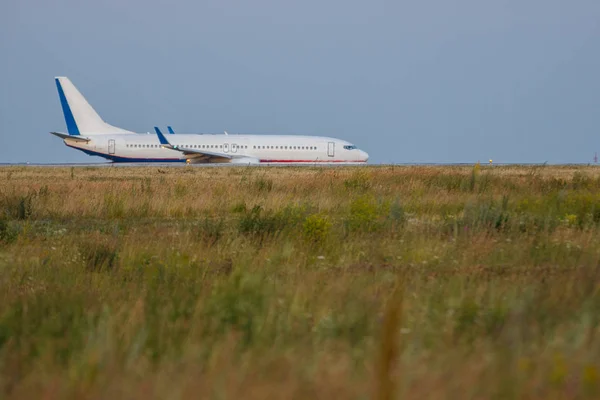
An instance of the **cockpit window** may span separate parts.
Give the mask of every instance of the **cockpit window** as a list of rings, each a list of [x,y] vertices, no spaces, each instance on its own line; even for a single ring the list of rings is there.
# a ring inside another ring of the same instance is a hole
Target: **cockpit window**
[[[354,145],[347,145],[343,146],[345,148],[343,149],[350,150],[356,149],[358,148]]]

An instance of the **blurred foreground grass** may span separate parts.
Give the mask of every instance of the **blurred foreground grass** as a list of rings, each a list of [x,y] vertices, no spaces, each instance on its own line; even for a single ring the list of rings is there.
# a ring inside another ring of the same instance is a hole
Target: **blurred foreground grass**
[[[600,169],[592,167],[537,167],[182,168],[55,168],[13,167],[0,169],[0,398],[246,398],[357,398],[600,398]]]

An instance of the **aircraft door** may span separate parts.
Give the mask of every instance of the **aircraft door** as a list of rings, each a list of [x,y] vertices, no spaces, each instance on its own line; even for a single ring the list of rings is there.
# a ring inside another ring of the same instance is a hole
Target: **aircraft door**
[[[224,152],[227,153],[229,152],[229,145],[228,143],[224,143],[223,148]]]
[[[236,153],[237,151],[237,144],[232,144],[231,147],[231,151],[232,153]]]
[[[108,154],[115,154],[115,141],[114,139],[110,139],[108,142]]]
[[[328,142],[328,156],[330,157],[334,157],[335,153],[335,143],[333,142]]]

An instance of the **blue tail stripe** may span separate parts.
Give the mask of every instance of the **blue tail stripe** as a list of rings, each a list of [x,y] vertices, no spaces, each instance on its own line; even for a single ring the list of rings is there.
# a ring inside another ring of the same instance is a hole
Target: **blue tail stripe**
[[[67,127],[67,132],[68,130],[69,135],[80,135],[80,133],[76,123],[70,107],[66,99],[64,92],[60,83],[58,79],[55,79],[56,84],[58,91],[61,104]]]
[[[171,126],[167,126],[168,131],[170,134],[174,134],[174,132]]]

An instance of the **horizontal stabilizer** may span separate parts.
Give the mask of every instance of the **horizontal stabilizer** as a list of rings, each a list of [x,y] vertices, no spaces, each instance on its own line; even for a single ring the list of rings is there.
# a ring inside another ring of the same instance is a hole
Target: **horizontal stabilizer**
[[[77,142],[88,142],[92,139],[85,137],[78,135],[70,135],[66,133],[54,132],[49,132],[52,134],[60,138],[70,140]]]

